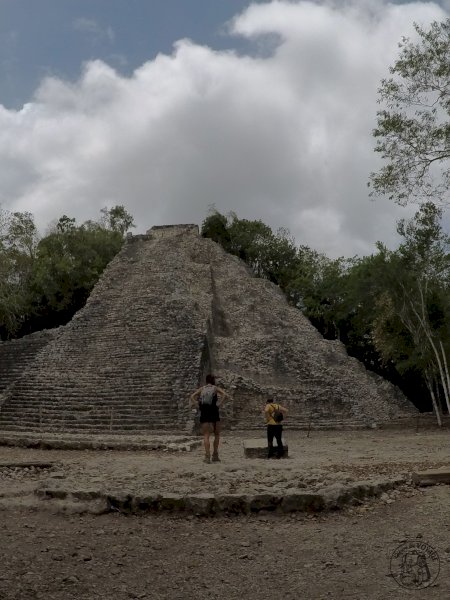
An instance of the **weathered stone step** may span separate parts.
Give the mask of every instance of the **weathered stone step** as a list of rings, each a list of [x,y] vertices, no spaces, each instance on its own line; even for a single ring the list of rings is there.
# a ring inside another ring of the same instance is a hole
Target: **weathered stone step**
[[[96,389],[93,385],[91,381],[84,383],[80,381],[78,387],[74,384],[70,386],[59,387],[54,387],[51,391],[47,391],[43,383],[41,390],[39,385],[32,386],[30,385],[16,384],[12,390],[16,395],[32,396],[36,396],[41,393],[54,396],[68,394],[81,395],[86,394],[95,390],[96,395],[100,396],[113,395],[124,397],[128,396],[131,397],[147,392],[147,393],[162,394],[167,393],[172,387],[169,381],[159,386],[153,386],[150,381],[145,385],[138,384],[132,385],[126,383],[121,380],[119,386],[116,382],[114,386],[110,381],[109,385],[102,385],[102,389]]]
[[[3,409],[0,410],[17,409],[23,410],[27,408],[34,410],[41,408],[50,410],[54,409],[77,410],[89,410],[92,408],[112,408],[115,410],[125,405],[121,402],[105,401],[93,403],[89,401],[68,401],[62,398],[53,402],[31,401],[21,401],[14,402],[10,401],[4,405]],[[178,406],[178,402],[172,399],[156,400],[158,399],[150,398],[146,400],[128,402],[125,406],[125,410],[146,410],[144,409],[170,408],[173,406]],[[186,402],[186,407],[188,406],[188,402]]]
[[[121,420],[126,421],[133,420],[157,418],[162,419],[171,419],[178,412],[176,410],[172,411],[167,411],[156,413],[150,413],[144,414],[138,413],[127,413],[121,414],[108,411],[72,412],[61,411],[47,412],[29,412],[29,411],[18,413],[0,414],[0,422],[8,420],[13,421],[28,418],[34,420],[56,418],[58,417],[71,420],[78,419],[92,420],[93,419]]]
[[[76,406],[82,404],[90,405],[93,404],[93,395],[88,395],[78,396],[67,394],[68,395],[50,396],[42,396],[28,397],[16,395],[9,397],[9,405],[23,406],[28,405],[42,405],[44,404],[61,406],[66,405]],[[134,397],[127,396],[122,398],[112,395],[99,396],[94,396],[95,400],[95,404],[104,405],[121,405],[125,402],[134,406],[143,406],[151,404],[169,404],[174,401],[171,392],[163,395],[145,395],[141,394]],[[181,398],[185,397],[188,403],[188,395],[181,394]]]
[[[22,410],[6,409],[0,410],[0,418],[18,418],[26,414],[37,416],[40,415],[49,415],[65,414],[67,415],[74,414],[87,417],[94,414],[122,416],[127,417],[136,415],[140,415],[144,416],[149,415],[173,415],[177,410],[176,406],[151,410],[123,410],[125,411],[113,410],[108,407],[101,407],[81,409],[79,408],[69,410],[64,408],[59,409],[55,407],[51,409],[33,409],[25,406]]]
[[[325,430],[344,429],[365,429],[370,426],[366,423],[357,421],[333,420],[322,421],[318,420],[310,422],[296,421],[287,421],[283,421],[283,428],[286,430],[317,430],[321,429]],[[232,424],[232,429],[237,430],[258,430],[265,429],[266,425],[263,421],[259,424],[249,423],[244,420]]]
[[[107,427],[97,428],[90,427],[84,428],[77,428],[53,427],[49,425],[38,426],[32,425],[20,428],[16,427],[12,429],[0,429],[0,434],[4,431],[18,434],[25,433],[41,433],[58,434],[62,433],[79,434],[97,434],[130,435],[144,435],[150,432],[155,433],[170,431],[183,431],[184,427],[180,426],[176,423],[168,424],[156,424],[142,428],[132,428],[134,429],[115,427],[111,428]]]
[[[19,422],[22,420],[40,420],[58,418],[66,420],[85,420],[87,421],[99,419],[104,420],[115,420],[130,421],[149,420],[153,419],[168,420],[172,419],[177,412],[152,413],[145,415],[140,415],[140,413],[131,413],[124,415],[116,415],[113,413],[103,411],[71,413],[67,413],[63,411],[49,413],[26,412],[18,414],[0,415],[0,422],[8,421]]]
[[[131,422],[111,421],[107,419],[103,420],[68,421],[61,418],[59,419],[43,420],[40,422],[36,420],[24,420],[20,422],[0,422],[0,430],[15,430],[22,431],[34,429],[38,430],[43,428],[47,429],[51,427],[58,429],[71,429],[89,431],[97,429],[101,430],[116,429],[121,429],[129,431],[137,431],[141,429],[156,429],[154,428],[168,429],[175,428],[178,424],[176,419],[171,419],[167,420],[159,419],[140,420],[135,422]]]
[[[357,419],[337,413],[333,419],[328,415],[324,416],[316,415],[309,417],[296,417],[295,415],[289,414],[282,422],[283,426],[285,425],[296,424],[308,426],[309,424],[320,423],[337,423],[335,422],[358,424],[367,422],[361,419]],[[249,417],[251,418],[241,417],[235,419],[237,423],[245,423],[250,426],[255,426],[257,427],[266,424],[263,416],[257,418]]]
[[[94,387],[99,393],[109,393],[115,390],[119,393],[123,394],[128,390],[131,394],[136,390],[151,389],[156,392],[163,392],[172,387],[173,383],[172,375],[165,379],[162,375],[157,382],[153,382],[150,378],[146,381],[128,381],[119,378],[117,382],[110,379],[106,381],[102,380],[96,382],[89,378],[76,380],[67,385],[62,386],[58,385],[52,387],[52,393],[61,393],[69,392],[73,390],[88,391]],[[45,387],[45,382],[40,383],[35,380],[33,384],[26,382],[22,382],[14,384],[14,389],[24,393],[35,391],[42,386]],[[102,386],[100,388],[96,387],[97,384]]]
[[[86,402],[66,402],[64,398],[58,401],[42,403],[5,403],[2,409],[0,406],[0,415],[3,410],[7,412],[21,410],[29,410],[33,412],[42,411],[64,411],[68,412],[75,411],[79,411],[88,412],[94,410],[121,411],[123,407],[126,412],[132,412],[158,410],[170,410],[178,406],[178,402],[173,400],[162,403],[150,399],[147,401],[136,403],[110,403],[106,401],[99,402],[94,404]]]
[[[130,406],[123,410],[115,409],[106,406],[67,408],[52,407],[42,408],[38,407],[34,408],[30,407],[25,407],[18,409],[11,407],[6,407],[0,410],[0,418],[14,417],[27,414],[34,415],[73,414],[88,416],[92,414],[119,415],[127,416],[140,415],[171,415],[178,410],[175,404],[167,407],[155,407],[154,409],[147,407],[145,409],[139,408],[133,410]]]

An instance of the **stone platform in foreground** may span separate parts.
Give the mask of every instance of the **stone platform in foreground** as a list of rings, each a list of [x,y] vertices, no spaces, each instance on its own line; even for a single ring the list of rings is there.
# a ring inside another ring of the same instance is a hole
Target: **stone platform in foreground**
[[[340,509],[348,505],[361,504],[364,500],[378,497],[407,483],[404,477],[398,477],[373,481],[362,481],[326,487],[315,493],[307,490],[289,490],[270,493],[236,494],[222,494],[202,493],[192,494],[160,493],[150,490],[139,495],[116,490],[106,491],[99,489],[74,489],[53,481],[43,481],[34,491],[34,495],[43,502],[53,500],[66,502],[66,508],[75,512],[92,512],[99,514],[116,511],[126,514],[135,514],[165,512],[184,514],[193,514],[197,516],[214,516],[222,514],[248,514],[263,511],[275,511],[281,513],[306,512],[316,512]]]
[[[184,435],[177,433],[136,434],[132,435],[79,434],[44,432],[16,432],[0,431],[0,446],[10,446],[48,450],[52,449],[63,450],[116,450],[129,451],[136,450],[176,452],[185,451],[189,452],[203,443],[200,438],[196,436]]]
[[[0,446],[0,509],[21,506],[45,510],[71,512],[158,512],[218,515],[226,513],[241,514],[269,511],[280,515],[292,512],[324,511],[345,507],[357,515],[372,510],[377,502],[385,503],[387,511],[398,498],[423,494],[422,489],[412,484],[412,473],[430,470],[449,470],[448,448],[449,432],[378,432],[314,432],[309,438],[305,432],[286,432],[286,442],[289,447],[289,460],[246,459],[243,455],[243,442],[251,438],[250,434],[225,433],[220,449],[221,463],[204,464],[200,437],[194,439],[198,446],[190,451],[168,451],[163,447],[150,450],[145,446],[131,450],[122,450],[35,448]],[[173,442],[173,436],[160,436],[159,441]],[[256,444],[266,443],[262,435],[254,438]]]

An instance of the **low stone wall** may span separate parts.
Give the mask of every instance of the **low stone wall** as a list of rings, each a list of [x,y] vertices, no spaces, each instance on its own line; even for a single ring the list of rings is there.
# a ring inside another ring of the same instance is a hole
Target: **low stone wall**
[[[0,446],[7,446],[51,450],[106,450],[129,451],[139,450],[145,451],[180,452],[189,452],[202,445],[202,440],[196,437],[175,435],[155,436],[144,438],[130,435],[109,438],[92,434],[85,436],[67,434],[59,435],[31,433],[0,432]]]
[[[35,496],[43,501],[56,500],[66,502],[69,506],[78,505],[79,512],[93,512],[97,513],[118,512],[126,514],[158,513],[163,512],[178,514],[192,514],[198,516],[216,516],[226,514],[244,515],[264,511],[277,512],[281,514],[297,512],[316,512],[336,510],[362,502],[367,499],[379,497],[383,494],[407,483],[404,477],[399,476],[395,478],[376,481],[361,481],[346,485],[336,484],[323,489],[319,492],[300,491],[293,493],[235,494],[214,495],[209,493],[186,495],[163,493],[151,490],[146,494],[136,495],[122,491],[109,491],[86,489],[67,489],[53,481],[43,482],[35,491]]]

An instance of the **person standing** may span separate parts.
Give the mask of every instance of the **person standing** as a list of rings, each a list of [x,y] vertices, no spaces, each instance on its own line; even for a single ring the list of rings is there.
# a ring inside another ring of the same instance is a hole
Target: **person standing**
[[[268,458],[273,458],[275,455],[275,450],[273,444],[274,437],[277,442],[277,450],[276,457],[281,458],[284,454],[284,449],[282,439],[282,433],[283,429],[282,422],[284,415],[288,412],[287,409],[272,399],[268,399],[264,411],[267,427]]]
[[[190,406],[198,406],[200,413],[200,424],[204,442],[205,454],[204,462],[211,463],[210,444],[210,435],[214,432],[212,462],[220,462],[218,451],[219,449],[221,427],[219,409],[225,399],[231,397],[223,390],[215,385],[215,377],[211,374],[206,375],[206,385],[196,390],[190,397]]]

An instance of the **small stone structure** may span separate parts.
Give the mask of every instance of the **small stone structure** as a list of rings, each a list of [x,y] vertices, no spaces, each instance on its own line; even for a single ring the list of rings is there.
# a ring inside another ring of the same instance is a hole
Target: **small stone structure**
[[[422,471],[418,471],[413,473],[412,478],[413,483],[419,486],[427,486],[443,484],[450,484],[450,469],[448,466],[439,469],[435,469]]]
[[[244,455],[247,458],[259,458],[266,459],[268,455],[268,449],[267,444],[264,440],[252,439],[243,441]],[[283,458],[288,458],[289,449],[287,444],[283,444],[284,453]],[[274,447],[277,448],[277,446]]]
[[[259,427],[263,422],[262,409],[268,396],[281,402],[289,408],[288,426],[361,427],[416,415],[416,410],[393,385],[370,372],[354,358],[349,357],[340,342],[325,340],[299,310],[289,306],[280,289],[267,281],[255,277],[240,259],[227,254],[217,243],[199,236],[197,225],[156,226],[143,235],[127,237],[123,248],[107,267],[85,305],[65,327],[18,341],[0,343],[0,430],[133,433],[138,432],[192,430],[188,397],[210,370],[218,376],[218,382],[231,393],[234,401],[223,409],[225,424],[244,428]]]

